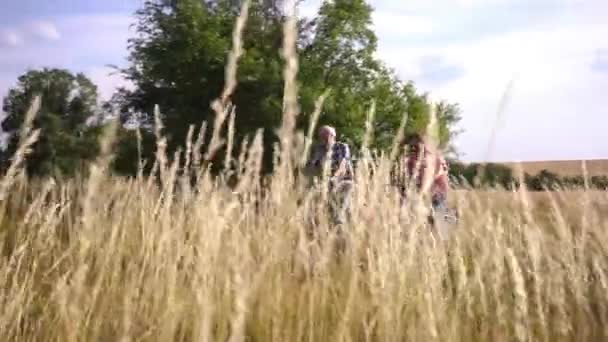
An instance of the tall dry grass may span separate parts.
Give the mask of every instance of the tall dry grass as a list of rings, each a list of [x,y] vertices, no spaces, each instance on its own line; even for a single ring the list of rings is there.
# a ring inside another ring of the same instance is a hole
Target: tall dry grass
[[[342,253],[336,253],[337,232],[328,223],[321,198],[326,194],[306,188],[302,179],[289,172],[278,172],[270,178],[269,191],[260,191],[260,171],[263,152],[260,132],[242,146],[240,156],[230,163],[238,181],[234,188],[209,174],[201,155],[210,156],[226,139],[232,148],[231,137],[223,137],[222,125],[230,107],[218,101],[213,143],[203,152],[204,127],[181,155],[167,159],[158,111],[158,160],[152,177],[118,178],[108,174],[113,130],[103,139],[103,153],[92,167],[89,178],[58,182],[31,182],[20,172],[22,161],[37,132],[25,131],[21,153],[2,182],[5,195],[0,203],[0,335],[4,341],[537,341],[601,341],[608,338],[608,306],[606,194],[586,191],[574,194],[553,193],[537,199],[527,193],[459,192],[452,197],[463,218],[451,239],[443,244],[433,239],[422,215],[406,225],[400,220],[396,198],[386,192],[390,158],[381,158],[378,163],[363,163],[353,201],[353,223],[343,228],[340,236],[348,242]],[[310,139],[290,132],[297,109],[294,102],[294,64],[287,62],[286,111],[278,160],[291,168],[301,163],[290,160],[309,149]],[[293,58],[292,50],[286,48],[286,59]],[[292,22],[285,27],[292,34]],[[311,212],[317,220],[311,224]]]

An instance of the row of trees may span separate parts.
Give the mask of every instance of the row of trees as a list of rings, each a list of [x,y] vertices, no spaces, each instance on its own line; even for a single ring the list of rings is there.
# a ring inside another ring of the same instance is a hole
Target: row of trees
[[[466,186],[480,187],[501,188],[512,190],[520,187],[520,181],[511,168],[505,165],[492,163],[484,164],[471,163],[466,165],[458,162],[452,162],[450,169],[450,176],[455,183]],[[587,187],[603,190],[608,189],[608,176],[604,175],[597,175],[586,178],[582,175],[574,176],[561,176],[548,170],[542,170],[536,174],[532,175],[528,173],[524,174],[524,182],[527,189],[533,191],[555,190],[562,189],[577,189]]]
[[[119,89],[109,102],[98,107],[97,87],[83,75],[59,69],[34,70],[26,73],[4,99],[3,108],[7,118],[1,125],[5,132],[17,132],[34,94],[42,94],[42,108],[34,124],[42,130],[42,139],[35,145],[27,163],[29,174],[73,173],[79,170],[79,165],[96,156],[98,135],[105,116],[117,112],[124,126],[120,132],[115,169],[120,173],[133,174],[138,166],[135,133],[126,127],[135,125],[141,128],[143,136],[143,158],[153,158],[155,145],[153,137],[154,105],[160,106],[170,155],[185,143],[190,125],[197,129],[206,121],[210,126],[215,116],[209,104],[220,95],[224,86],[227,57],[232,45],[232,32],[243,1],[232,0],[147,0],[137,12],[136,34],[129,42],[129,66],[118,71],[135,86],[131,89]],[[340,138],[350,143],[356,151],[364,135],[367,112],[374,101],[376,110],[372,148],[383,149],[389,147],[403,119],[407,115],[406,132],[420,131],[429,124],[430,105],[426,94],[419,93],[412,83],[400,80],[393,71],[376,58],[377,37],[371,26],[372,7],[364,0],[335,0],[324,2],[314,18],[303,18],[298,21],[299,95],[298,101],[302,115],[298,116],[297,129],[307,128],[317,97],[329,90],[319,124],[329,123],[337,128]],[[259,128],[263,128],[266,151],[270,151],[277,139],[275,131],[280,125],[283,109],[283,72],[284,62],[280,53],[283,39],[283,26],[287,18],[281,0],[253,0],[250,6],[243,38],[243,55],[238,64],[237,87],[230,100],[236,107],[235,127],[236,137],[235,146]],[[436,106],[440,144],[449,151],[460,117],[458,106],[443,101]],[[16,146],[16,139],[12,139],[2,155],[2,164],[6,165]],[[271,170],[272,153],[266,153],[265,170]]]
[[[33,123],[35,127],[42,129],[43,133],[30,154],[26,164],[28,173],[36,175],[49,174],[72,174],[82,171],[84,164],[96,156],[98,149],[98,139],[106,114],[97,107],[97,87],[81,73],[75,75],[65,70],[55,69],[32,70],[19,78],[17,87],[13,88],[5,99],[3,109],[8,115],[2,124],[4,130],[15,132],[19,130],[34,94],[41,94],[43,99],[40,112]],[[519,186],[519,181],[511,168],[505,165],[492,163],[484,164],[464,164],[454,160],[450,164],[450,176],[457,183],[476,186],[497,187],[512,189]],[[608,189],[608,176],[593,176],[588,178],[586,183],[583,176],[561,176],[547,170],[543,170],[535,175],[525,174],[524,179],[526,187],[531,190],[537,191],[562,188],[581,188],[587,185],[593,188]],[[114,164],[115,170],[124,173],[133,173],[137,163],[137,142],[133,132],[123,128],[121,132],[118,154]],[[13,134],[4,152],[0,154],[2,167],[7,167],[18,143],[18,134]],[[145,134],[143,144],[148,155],[152,153],[155,142],[151,134]]]

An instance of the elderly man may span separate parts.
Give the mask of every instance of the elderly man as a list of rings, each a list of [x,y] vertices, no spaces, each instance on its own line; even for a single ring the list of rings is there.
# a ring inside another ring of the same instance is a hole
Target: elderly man
[[[329,188],[331,195],[331,210],[333,218],[336,224],[341,224],[345,222],[347,214],[350,209],[350,198],[353,187],[353,171],[351,161],[350,149],[348,145],[344,143],[336,141],[336,132],[334,128],[330,126],[322,126],[319,131],[320,143],[313,148],[312,155],[306,166],[307,173],[318,176],[323,174],[325,162],[329,156]]]

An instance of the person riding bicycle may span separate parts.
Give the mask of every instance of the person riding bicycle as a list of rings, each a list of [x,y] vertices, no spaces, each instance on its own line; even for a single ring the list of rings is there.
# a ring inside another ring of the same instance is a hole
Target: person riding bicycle
[[[319,134],[320,142],[314,146],[311,157],[306,165],[306,173],[310,175],[317,176],[322,175],[325,162],[327,157],[329,157],[329,188],[332,199],[332,210],[333,218],[336,224],[341,224],[345,222],[347,213],[350,209],[350,199],[353,188],[353,172],[351,160],[351,153],[348,144],[336,141],[336,132],[334,128],[326,125],[319,128]]]
[[[408,184],[413,184],[418,192],[424,195],[429,194],[434,210],[447,208],[447,197],[449,189],[448,164],[440,151],[429,144],[426,138],[421,135],[416,133],[409,136],[405,141],[403,153],[400,158],[400,169],[398,175],[398,181],[404,196]]]

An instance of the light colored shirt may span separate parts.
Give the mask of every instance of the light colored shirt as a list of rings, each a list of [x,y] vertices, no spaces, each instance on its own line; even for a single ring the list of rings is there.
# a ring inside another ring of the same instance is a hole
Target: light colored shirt
[[[430,191],[432,195],[440,194],[447,195],[449,188],[448,166],[446,160],[439,151],[435,152],[425,147],[422,153],[415,150],[412,152],[404,156],[407,174],[406,178],[415,177],[415,183],[419,190],[422,186],[424,181],[430,181]],[[430,166],[433,166],[433,174],[428,176],[433,178],[429,180],[425,179],[430,168]]]

